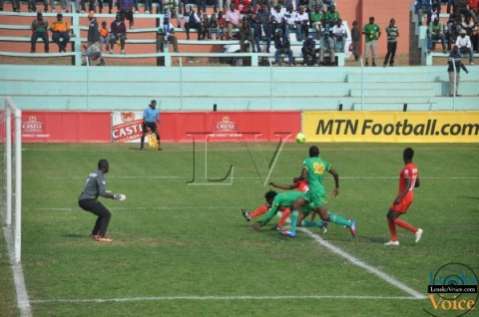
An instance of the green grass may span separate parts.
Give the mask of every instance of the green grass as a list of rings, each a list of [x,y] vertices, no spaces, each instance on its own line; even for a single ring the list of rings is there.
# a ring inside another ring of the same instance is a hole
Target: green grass
[[[222,177],[231,163],[234,167],[235,180],[231,186],[191,186],[186,183],[193,175],[191,145],[165,145],[164,152],[138,151],[129,145],[24,145],[24,211],[23,262],[28,292],[32,300],[149,297],[147,296],[333,295],[408,296],[401,291],[323,248],[303,234],[291,241],[266,228],[261,234],[251,230],[240,215],[240,207],[252,208],[259,204],[266,189],[258,176],[263,176],[276,145],[213,144],[208,155],[210,177]],[[382,243],[388,238],[385,213],[397,190],[397,176],[401,165],[402,145],[362,144],[322,145],[323,157],[332,162],[342,177],[340,197],[330,200],[330,209],[358,220],[359,238],[354,242],[345,229],[331,225],[325,239],[423,293],[428,285],[428,274],[447,262],[463,262],[479,270],[479,174],[478,145],[415,145],[422,181],[411,210],[405,219],[425,229],[423,241],[415,246],[411,234],[400,231],[401,246],[395,249],[385,248]],[[329,299],[196,301],[189,300],[88,303],[33,303],[34,316],[292,316],[425,316],[422,308],[430,308],[428,301],[390,300],[354,300],[333,298]],[[87,175],[94,168],[99,158],[109,158],[111,170],[107,177],[110,191],[127,193],[127,202],[103,201],[113,214],[109,232],[115,241],[110,245],[100,245],[87,238],[95,217],[77,208],[77,199]],[[285,183],[298,174],[307,151],[307,145],[287,144],[279,159],[271,180]],[[8,301],[0,302],[0,315],[13,312]],[[204,159],[196,156],[197,177],[203,175]],[[2,272],[8,272],[6,264],[0,262]],[[327,179],[327,186],[331,188],[333,180]]]
[[[17,312],[16,310],[15,293],[11,271],[9,258],[7,253],[6,246],[2,230],[0,229],[0,316],[15,316]]]

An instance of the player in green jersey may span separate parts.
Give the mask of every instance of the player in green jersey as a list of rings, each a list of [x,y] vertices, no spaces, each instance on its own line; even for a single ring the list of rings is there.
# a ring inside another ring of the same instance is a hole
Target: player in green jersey
[[[336,197],[339,193],[339,176],[331,164],[323,159],[319,155],[320,152],[318,146],[311,146],[309,150],[309,158],[305,159],[303,163],[303,168],[300,177],[307,179],[309,186],[309,191],[295,201],[292,207],[293,209],[293,214],[296,212],[301,213],[300,221],[304,218],[304,214],[300,211],[306,206],[309,206],[324,221],[347,227],[354,238],[356,235],[356,223],[354,220],[348,219],[327,209],[327,193],[323,183],[326,172],[333,176],[335,183],[335,187],[332,194]],[[292,237],[296,237],[296,227],[292,226],[290,230],[283,233],[286,235]]]

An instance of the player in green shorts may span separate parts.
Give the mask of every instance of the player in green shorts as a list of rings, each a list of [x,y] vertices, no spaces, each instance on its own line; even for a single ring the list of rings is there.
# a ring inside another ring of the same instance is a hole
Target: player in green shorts
[[[293,214],[296,212],[300,212],[305,206],[309,206],[324,221],[347,227],[354,238],[356,235],[356,222],[328,210],[327,207],[327,194],[323,183],[326,172],[333,176],[335,183],[335,188],[332,195],[337,196],[339,192],[339,176],[330,163],[322,159],[319,155],[320,152],[318,146],[311,146],[309,150],[309,158],[305,159],[303,164],[304,164],[300,177],[307,179],[309,186],[309,190],[303,197],[299,197],[293,205]],[[292,226],[290,230],[283,232],[286,236],[295,237],[296,235],[296,226]]]

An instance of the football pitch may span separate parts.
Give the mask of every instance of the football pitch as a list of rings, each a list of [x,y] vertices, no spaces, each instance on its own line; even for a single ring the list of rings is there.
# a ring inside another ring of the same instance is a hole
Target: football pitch
[[[330,210],[357,219],[358,237],[353,240],[346,229],[331,224],[326,235],[317,229],[299,233],[296,239],[285,238],[267,226],[260,232],[253,231],[240,213],[240,208],[253,208],[263,201],[263,194],[270,188],[263,185],[270,171],[270,181],[287,184],[300,173],[303,159],[307,156],[308,144],[286,144],[273,161],[277,144],[209,144],[206,157],[204,145],[197,144],[194,155],[192,144],[164,144],[164,151],[138,151],[136,145],[101,145],[25,144],[23,154],[23,269],[34,316],[374,316],[428,316],[424,309],[432,310],[431,301],[425,297],[430,276],[441,266],[450,262],[464,263],[479,272],[479,145],[451,144],[413,146],[422,186],[416,189],[415,201],[404,219],[424,229],[423,239],[415,245],[413,234],[398,228],[401,247],[386,248],[383,244],[389,237],[385,215],[397,191],[398,175],[402,165],[403,144],[319,144],[322,157],[332,163],[340,175],[340,195],[329,200]],[[77,201],[85,180],[100,158],[109,159],[108,190],[127,194],[128,199],[123,202],[102,199],[113,214],[108,233],[114,238],[112,244],[98,244],[87,237],[96,217],[79,209]],[[14,289],[3,241],[0,250],[1,316],[15,315]],[[222,179],[233,165],[233,177],[221,182],[205,182],[205,168],[210,179]],[[418,298],[400,286],[425,295]],[[329,191],[334,184],[329,175],[326,182]],[[334,252],[323,244],[336,248]]]

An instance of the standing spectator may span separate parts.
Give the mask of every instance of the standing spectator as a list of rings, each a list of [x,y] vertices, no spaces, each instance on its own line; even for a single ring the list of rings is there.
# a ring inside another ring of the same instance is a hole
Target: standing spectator
[[[199,41],[200,37],[200,33],[201,25],[199,16],[197,14],[193,8],[189,6],[185,15],[185,26],[186,34],[188,41],[190,38],[190,29],[196,29],[197,33],[197,38]]]
[[[45,52],[49,53],[49,46],[48,27],[48,23],[47,21],[43,19],[43,16],[41,12],[37,12],[37,18],[33,21],[31,27],[32,31],[31,42],[31,53],[35,53],[36,49],[36,43],[38,38],[42,39],[44,43],[44,48]]]
[[[104,5],[103,2],[105,1],[107,3],[108,7],[108,13],[111,14],[112,14],[113,0],[98,0],[99,12],[102,13]]]
[[[209,32],[209,28],[210,28],[208,15],[205,13],[201,16],[200,21],[200,27],[198,31],[198,39],[201,40],[210,39],[211,37]]]
[[[456,45],[460,54],[468,54],[469,56],[469,63],[473,65],[473,53],[472,44],[469,36],[467,35],[465,30],[461,30],[459,38],[458,36],[456,40]]]
[[[289,40],[291,30],[295,30],[296,26],[295,24],[296,18],[296,14],[298,14],[294,11],[292,6],[289,6],[284,14],[283,18],[284,20],[284,32],[285,30],[284,36],[288,38]]]
[[[358,22],[355,19],[352,24],[351,35],[352,41],[352,45],[351,49],[356,62],[359,60],[360,52],[360,43],[361,33]]]
[[[283,32],[284,32],[284,16],[286,12],[285,8],[278,4],[271,9],[272,27],[272,34],[276,35],[276,30],[279,29]]]
[[[131,29],[134,25],[134,23],[133,8],[135,4],[133,0],[117,0],[117,3],[119,7],[120,15],[125,19],[129,21],[129,28]]]
[[[208,31],[211,37],[211,39],[216,40],[218,36],[219,32],[218,26],[217,15],[214,11],[210,16],[209,21],[209,29]]]
[[[462,62],[460,53],[458,47],[454,45],[450,53],[448,61],[449,86],[449,94],[451,97],[455,96],[459,96],[458,91],[459,84],[460,78],[460,72],[461,68],[468,74],[468,70]]]
[[[450,50],[452,46],[455,42],[458,35],[459,35],[460,30],[460,26],[456,21],[456,17],[452,14],[451,14],[448,19],[446,31],[447,45],[448,50]]]
[[[305,41],[304,41],[302,49],[303,60],[303,64],[305,65],[312,66],[316,63],[317,59],[317,54],[316,43],[312,35],[309,35]]]
[[[281,57],[283,54],[288,56],[288,64],[290,67],[293,63],[293,56],[292,51],[290,47],[290,43],[289,39],[285,36],[283,36],[282,31],[278,28],[275,32],[274,38],[275,50],[276,48],[275,55],[275,62],[277,65],[281,65]]]
[[[57,21],[53,22],[50,28],[52,32],[52,41],[56,43],[58,43],[57,44],[59,48],[59,52],[66,52],[66,47],[69,42],[70,38],[70,26],[68,22],[64,21],[63,20],[63,16],[60,12],[57,15]]]
[[[270,47],[272,35],[272,26],[271,15],[270,11],[264,4],[260,4],[258,11],[256,15],[257,27],[255,34],[255,40],[258,44],[262,40],[266,42],[266,52],[270,53]]]
[[[144,140],[148,129],[156,135],[157,142],[158,146],[158,150],[161,150],[160,143],[160,136],[157,127],[157,122],[159,122],[160,114],[159,110],[156,109],[156,104],[157,104],[156,100],[151,100],[149,107],[144,110],[143,117],[142,133],[140,146],[140,150],[144,150]]]
[[[429,49],[430,51],[435,49],[436,43],[436,42],[440,41],[442,46],[442,49],[444,53],[446,52],[445,37],[444,27],[442,23],[438,20],[440,19],[437,19],[433,20],[429,28],[430,36],[430,40]]]
[[[325,28],[322,30],[321,37],[320,47],[319,62],[322,64],[326,64],[324,59],[326,50],[328,53],[330,64],[334,64],[335,60],[335,53],[334,48],[335,44],[331,28]]]
[[[109,52],[110,54],[109,37],[109,32],[106,21],[102,21],[101,24],[101,26],[99,30],[100,36],[100,43],[102,47],[102,51],[105,50]]]
[[[126,26],[124,22],[124,20],[121,14],[117,13],[115,20],[111,23],[110,28],[111,32],[109,38],[110,45],[110,49],[109,52],[112,52],[114,48],[115,43],[120,40],[120,46],[122,55],[123,54],[125,54],[125,42],[127,37],[126,34]]]
[[[173,46],[174,53],[175,52],[179,52],[178,47],[178,42],[177,38],[174,34],[174,26],[170,23],[170,18],[165,16],[164,20],[163,21],[163,27],[159,29],[157,40],[158,40],[160,45],[157,46],[162,50],[163,50],[164,46],[169,44],[170,42]]]
[[[240,48],[241,52],[248,52],[249,50],[249,46],[251,46],[253,52],[255,52],[254,42],[254,35],[250,27],[247,17],[243,17],[241,21],[240,29],[239,32]]]
[[[377,41],[381,35],[380,28],[375,22],[375,17],[369,17],[369,23],[365,25],[363,32],[365,36],[365,65],[367,66],[369,65],[368,60],[370,54],[372,61],[372,66],[376,66],[375,59],[376,55],[375,51],[376,49]]]
[[[98,201],[98,197],[100,197],[122,201],[126,199],[125,194],[114,194],[106,190],[106,181],[105,176],[109,171],[109,163],[105,158],[98,161],[98,168],[95,172],[90,173],[86,181],[84,189],[80,195],[78,202],[79,205],[83,210],[88,211],[98,216],[90,237],[98,242],[112,242],[112,239],[106,237],[106,234],[111,217],[111,213],[109,211],[102,203]]]
[[[300,6],[299,9],[298,13],[297,13],[295,22],[296,24],[296,33],[297,41],[303,41],[306,36],[307,38],[309,31],[309,18],[308,14],[305,10],[305,6]]]
[[[233,28],[239,28],[240,26],[241,19],[241,15],[239,10],[235,8],[234,4],[230,4],[230,9],[226,12],[225,19],[227,23],[228,31],[228,37],[229,39],[233,38],[232,34],[233,32]]]
[[[98,24],[93,12],[90,12],[88,16],[89,24],[87,38],[88,45],[95,43],[100,41],[100,33],[98,28]]]
[[[321,35],[321,26],[323,18],[323,11],[322,13],[321,8],[318,4],[316,7],[315,5],[314,11],[310,13],[310,22],[311,26],[315,29],[316,33],[316,39],[320,39]]]
[[[394,66],[394,60],[397,48],[397,39],[399,36],[399,32],[398,28],[395,23],[395,19],[393,17],[390,21],[389,26],[385,29],[387,36],[387,54],[386,54],[383,66],[386,67],[389,62],[389,66]]]
[[[344,52],[345,41],[346,41],[347,36],[347,32],[346,28],[341,19],[339,19],[336,24],[332,29],[332,34],[334,41],[334,47],[336,52]]]

